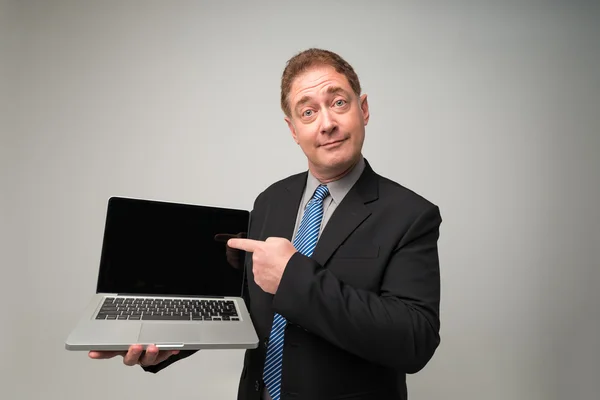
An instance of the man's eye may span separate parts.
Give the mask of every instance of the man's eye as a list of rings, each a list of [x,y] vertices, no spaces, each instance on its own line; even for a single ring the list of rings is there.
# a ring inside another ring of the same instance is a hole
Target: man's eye
[[[346,104],[346,101],[344,100],[337,100],[335,103],[336,106],[340,107]]]
[[[303,116],[309,117],[313,114],[312,110],[306,110],[305,112],[304,110]]]

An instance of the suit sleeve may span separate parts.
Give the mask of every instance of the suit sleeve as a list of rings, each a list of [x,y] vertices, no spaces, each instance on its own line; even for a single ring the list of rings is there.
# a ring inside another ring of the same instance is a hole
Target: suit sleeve
[[[143,370],[147,372],[156,373],[174,363],[180,360],[188,357],[197,352],[197,350],[182,350],[177,354],[170,357],[164,361],[154,366],[142,367]]]
[[[379,293],[356,289],[340,281],[330,272],[311,259],[299,253],[293,255],[286,268],[273,302],[274,310],[293,322],[344,350],[377,364],[394,368],[406,373],[415,373],[422,369],[432,357],[440,341],[439,326],[440,277],[437,244],[441,219],[438,207],[432,206],[415,220],[391,254],[383,279]]]

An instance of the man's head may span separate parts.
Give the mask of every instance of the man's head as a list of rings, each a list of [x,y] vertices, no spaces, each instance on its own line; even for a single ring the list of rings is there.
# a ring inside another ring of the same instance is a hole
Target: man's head
[[[343,174],[359,160],[364,140],[365,128],[369,119],[367,96],[362,95],[359,80],[352,67],[338,55],[329,51],[317,49],[309,49],[298,54],[289,60],[283,73],[281,85],[281,106],[285,114],[285,119],[294,139],[301,147],[308,159],[310,169],[320,180],[325,181],[336,179]]]

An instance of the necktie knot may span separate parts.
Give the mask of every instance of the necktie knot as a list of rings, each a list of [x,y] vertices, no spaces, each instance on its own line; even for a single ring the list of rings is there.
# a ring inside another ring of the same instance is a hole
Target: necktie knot
[[[323,201],[328,194],[329,194],[329,190],[327,186],[325,185],[319,185],[315,191],[314,195],[313,196],[313,200],[318,201]]]

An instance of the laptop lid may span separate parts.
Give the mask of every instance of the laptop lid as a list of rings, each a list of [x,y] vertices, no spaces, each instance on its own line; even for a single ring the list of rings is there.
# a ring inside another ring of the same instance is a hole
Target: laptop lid
[[[249,211],[242,210],[117,197],[111,197],[108,203],[107,214],[96,293],[110,293],[148,295],[215,296],[242,296],[245,268],[235,268],[227,261],[226,242],[214,239],[217,234],[236,234],[248,231]]]

